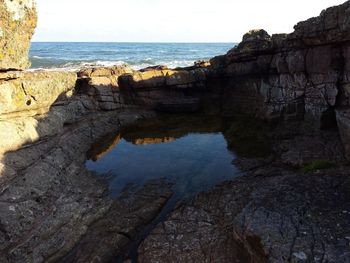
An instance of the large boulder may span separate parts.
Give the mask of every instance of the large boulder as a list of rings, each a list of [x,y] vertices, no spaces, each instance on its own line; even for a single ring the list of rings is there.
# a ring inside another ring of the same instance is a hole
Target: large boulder
[[[76,74],[72,72],[62,72],[45,71],[41,72],[20,72],[16,74],[11,72],[8,73],[9,78],[0,79],[0,154],[9,151],[17,150],[25,144],[34,142],[44,137],[50,136],[57,133],[67,122],[74,122],[76,118],[86,110],[82,101],[74,101],[73,97],[76,80]]]
[[[14,79],[0,79],[0,119],[11,117],[15,114],[23,116],[33,115],[48,112],[50,106],[61,96],[72,96],[66,93],[71,92],[75,87],[77,77],[75,73],[71,72],[63,72],[43,71],[41,72],[24,72]]]
[[[0,70],[15,69],[23,70],[29,66],[28,55],[30,45],[30,41],[37,23],[37,17],[36,13],[35,0],[0,0]]]
[[[130,67],[126,65],[120,66],[91,68],[82,69],[82,70],[78,72],[77,93],[87,95],[94,100],[99,109],[106,111],[110,111],[115,110],[122,108],[126,106],[120,93],[118,81],[119,76],[126,74],[132,74],[134,71]]]

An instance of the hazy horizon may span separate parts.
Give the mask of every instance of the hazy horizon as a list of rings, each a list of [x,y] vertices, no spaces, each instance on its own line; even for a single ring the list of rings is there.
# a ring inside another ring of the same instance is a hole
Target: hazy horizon
[[[293,31],[293,27],[296,23],[318,15],[325,8],[343,3],[345,0],[310,0],[306,1],[254,0],[237,1],[227,0],[178,0],[176,3],[158,0],[131,0],[127,1],[113,0],[101,0],[97,3],[91,0],[37,0],[38,16],[38,25],[32,42],[100,42],[123,43],[235,43],[240,42],[243,34],[252,29],[263,28],[271,34],[278,33],[289,33]]]
[[[139,42],[141,41],[36,41],[34,40],[30,42],[37,43],[118,43],[125,44],[129,43],[138,44],[238,44],[238,42],[190,42],[192,41],[184,42],[178,42],[174,41],[172,42],[162,41],[158,42],[146,41]]]

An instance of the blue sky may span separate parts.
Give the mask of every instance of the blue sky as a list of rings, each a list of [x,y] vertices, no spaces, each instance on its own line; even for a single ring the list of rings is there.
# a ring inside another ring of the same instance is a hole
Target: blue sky
[[[287,33],[292,31],[295,23],[317,15],[325,8],[345,2],[345,0],[255,0],[178,0],[172,1],[160,0],[37,0],[39,19],[38,25],[33,41],[92,41],[131,42],[239,42],[243,34],[251,29],[264,28],[270,33]]]

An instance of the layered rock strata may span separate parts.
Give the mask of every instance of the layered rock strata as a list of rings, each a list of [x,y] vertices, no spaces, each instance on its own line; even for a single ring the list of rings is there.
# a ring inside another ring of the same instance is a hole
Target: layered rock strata
[[[349,105],[349,65],[350,7],[350,2],[348,1],[342,5],[330,8],[322,12],[320,16],[296,24],[294,33],[269,36],[265,30],[253,30],[245,35],[242,42],[223,56],[214,57],[211,61],[212,69],[224,79],[225,93],[224,109],[228,112],[245,112],[259,117],[282,122],[303,121],[304,128],[311,129],[326,129],[338,126],[349,158]]]
[[[57,133],[62,128],[65,123],[73,122],[86,111],[81,101],[73,97],[76,80],[76,74],[67,72],[19,72],[16,76],[0,79],[0,86],[0,153],[4,153],[11,150],[15,150],[26,144],[34,142],[40,139]]]
[[[93,68],[85,69],[79,72],[78,71],[77,94],[84,94],[90,97],[94,101],[96,108],[102,110],[106,111],[110,111],[120,109],[126,107],[123,96],[121,94],[118,81],[119,76],[126,74],[132,74],[134,71],[130,68],[126,66],[119,67],[99,68]]]
[[[171,194],[168,184],[150,184],[135,194],[113,202],[107,195],[106,184],[83,167],[88,154],[97,160],[111,146],[92,152],[90,146],[111,131],[116,132],[123,126],[154,115],[139,109],[148,109],[169,112],[186,112],[214,110],[226,115],[245,114],[279,124],[268,138],[273,142],[274,158],[239,160],[248,175],[199,195],[191,204],[180,204],[165,222],[159,225],[139,248],[140,262],[216,261],[271,262],[349,262],[349,192],[348,167],[339,166],[344,161],[342,149],[350,159],[350,103],[349,99],[350,45],[350,1],[323,11],[320,16],[297,24],[292,34],[270,36],[265,30],[255,30],[246,34],[240,44],[225,55],[213,58],[210,63],[201,62],[190,68],[172,69],[162,66],[136,71],[126,67],[84,69],[77,73],[67,72],[22,72],[28,65],[27,53],[36,21],[34,1],[2,0],[0,6],[0,262],[108,261],[129,246],[131,241],[159,212]],[[319,159],[325,159],[340,167],[305,173],[291,169]],[[145,139],[137,141],[131,136],[130,141],[140,144],[160,142],[151,130],[149,135],[145,129]],[[224,134],[230,147],[237,147],[237,140],[229,140],[229,134],[237,128],[236,124]],[[251,143],[251,128],[239,132]],[[262,133],[262,125],[253,127],[255,133]],[[118,138],[112,137],[112,144],[118,142]],[[265,142],[265,137],[259,137],[259,141]],[[101,241],[100,248],[94,245]]]
[[[129,242],[122,234],[125,229],[125,221],[130,223],[130,231],[126,233],[132,238],[136,231],[157,216],[159,209],[171,194],[170,190],[159,191],[157,184],[149,185],[147,189],[148,196],[138,195],[138,198],[124,194],[124,198],[129,198],[126,204],[117,200],[115,204],[108,194],[106,182],[85,169],[86,153],[93,143],[112,130],[118,132],[121,125],[127,125],[147,116],[147,112],[136,113],[120,113],[96,114],[87,117],[74,124],[65,127],[59,132],[48,140],[43,140],[14,152],[8,153],[0,160],[0,220],[1,224],[0,233],[0,262],[54,262],[59,260],[67,254],[89,230],[90,225],[107,214],[117,216],[121,227],[117,228],[110,242],[119,242],[121,248]],[[135,222],[130,222],[131,217],[138,218]],[[120,209],[124,205],[129,209]],[[99,254],[92,254],[91,259]],[[153,203],[154,209],[150,209]],[[116,248],[108,251],[118,250]]]

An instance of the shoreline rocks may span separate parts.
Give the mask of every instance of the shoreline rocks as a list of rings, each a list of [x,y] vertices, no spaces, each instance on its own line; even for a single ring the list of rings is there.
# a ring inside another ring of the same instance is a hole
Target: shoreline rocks
[[[29,67],[28,55],[31,39],[37,22],[36,5],[34,0],[1,0],[0,5],[0,58],[0,71],[13,70],[23,70]]]
[[[198,195],[191,203],[179,205],[164,222],[159,224],[143,242],[139,248],[139,262],[255,262],[347,262],[350,257],[350,250],[347,239],[350,230],[347,223],[350,218],[348,198],[349,192],[349,180],[348,167],[320,171],[304,174],[288,170],[283,167],[267,165],[253,170],[246,175],[218,186],[209,192]]]
[[[288,125],[299,122],[299,132],[315,132],[326,129],[339,128],[344,145],[348,145],[350,140],[346,136],[350,131],[344,123],[349,119],[347,111],[350,106],[348,101],[349,71],[348,63],[349,59],[347,50],[349,49],[350,23],[348,18],[350,13],[350,0],[343,4],[323,11],[320,16],[296,24],[294,33],[283,35],[275,35],[269,36],[266,31],[262,30],[251,31],[244,36],[242,42],[225,55],[216,57],[211,60],[211,69],[216,71],[217,75],[223,79],[222,84],[226,101],[222,101],[225,112],[246,113],[281,124]],[[349,155],[348,147],[346,146],[347,155]]]
[[[256,159],[247,157],[237,161],[248,174],[199,195],[190,204],[179,204],[166,221],[158,225],[139,247],[139,262],[167,261],[172,262],[196,260],[200,261],[293,262],[311,261],[348,262],[350,253],[348,244],[349,230],[349,170],[344,161],[344,153],[350,159],[350,17],[350,1],[322,12],[320,16],[297,24],[294,33],[269,36],[265,30],[254,30],[247,33],[240,44],[225,55],[213,58],[210,62],[198,62],[193,67],[172,69],[162,66],[135,71],[125,66],[117,67],[84,69],[78,72],[23,71],[28,65],[27,55],[31,37],[36,24],[35,0],[1,0],[0,5],[0,161],[0,262],[49,261],[54,262],[64,259],[83,262],[93,260],[106,261],[121,253],[130,245],[131,241],[160,211],[171,195],[168,185],[154,185],[115,203],[106,195],[106,184],[84,168],[84,163],[88,154],[97,159],[111,148],[111,144],[89,153],[90,146],[105,135],[135,122],[155,115],[155,111],[218,113],[225,116],[244,114],[244,123],[255,122],[253,128],[237,124],[225,134],[229,147],[242,146],[229,136],[238,132],[255,150],[260,146],[253,139],[265,146],[267,138],[274,153],[272,157]],[[304,173],[297,169],[324,158],[338,166]],[[134,142],[141,144],[162,142],[153,133],[152,125],[145,139]],[[268,137],[263,135],[266,124],[273,130]],[[108,144],[117,143],[119,139],[107,137]],[[209,125],[211,120],[204,115],[203,120]],[[100,250],[95,245],[102,239]],[[266,121],[257,123],[255,117]]]

